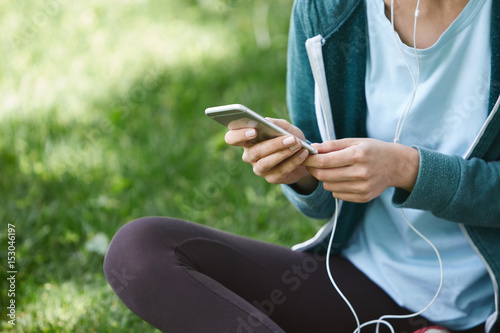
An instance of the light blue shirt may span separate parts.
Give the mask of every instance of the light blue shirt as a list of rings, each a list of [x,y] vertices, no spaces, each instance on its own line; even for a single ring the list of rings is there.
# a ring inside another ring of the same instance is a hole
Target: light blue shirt
[[[472,0],[432,47],[418,51],[421,68],[420,81],[414,102],[402,131],[400,143],[425,147],[445,154],[465,156],[488,115],[488,97],[491,65],[490,30],[492,0]],[[440,275],[439,265],[433,249],[407,225],[399,209],[395,208],[391,202],[394,189],[388,189],[368,207],[364,221],[356,232],[344,254],[347,258],[391,296],[398,304],[415,312],[424,308],[432,299],[438,288]],[[462,232],[459,224],[440,219],[427,212],[415,210],[404,210],[409,221],[437,247],[443,260],[444,276],[443,288],[435,303],[422,315],[426,318],[454,330],[468,329],[484,322],[492,311],[494,292],[490,277],[483,263]],[[413,82],[395,42],[392,27],[384,12],[384,2],[380,0],[367,0],[369,43],[366,80],[366,95],[368,108],[367,127],[369,137],[389,142],[393,142],[399,117],[404,109],[413,89]],[[406,46],[398,37],[397,41],[413,72],[417,77],[417,64],[413,48]]]

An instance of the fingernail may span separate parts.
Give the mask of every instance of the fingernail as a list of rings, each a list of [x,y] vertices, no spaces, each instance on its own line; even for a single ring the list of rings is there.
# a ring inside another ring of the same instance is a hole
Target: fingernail
[[[251,130],[247,130],[245,133],[245,135],[247,138],[251,138],[255,136],[256,134],[256,130],[254,129],[249,129]]]
[[[322,143],[312,143],[311,146],[318,148],[322,146]]]
[[[283,141],[284,146],[285,145],[290,145],[297,141],[296,140],[294,136],[290,136],[286,137]]]
[[[306,157],[308,155],[308,151],[306,150],[304,150],[304,151],[300,153],[299,157],[302,159]]]
[[[290,150],[293,150],[291,151],[299,149],[302,145],[299,141],[297,144],[291,147],[290,146]]]
[[[247,125],[249,126],[247,127],[256,127],[258,124],[258,122],[253,120],[249,120]]]

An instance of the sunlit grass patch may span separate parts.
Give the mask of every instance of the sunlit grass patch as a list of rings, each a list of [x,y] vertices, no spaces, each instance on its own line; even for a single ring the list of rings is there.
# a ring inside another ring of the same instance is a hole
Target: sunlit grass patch
[[[238,36],[226,25],[224,13],[213,13],[208,16],[220,15],[220,21],[212,19],[209,24],[203,20],[204,12],[197,6],[170,1],[164,2],[125,1],[111,2],[87,1],[83,3],[56,0],[38,3],[4,5],[0,15],[0,26],[4,32],[0,38],[0,42],[8,56],[1,59],[3,77],[0,83],[0,89],[7,98],[0,100],[0,116],[22,113],[27,118],[57,108],[63,117],[87,117],[90,106],[89,101],[105,98],[109,92],[124,94],[129,87],[128,82],[143,74],[151,67],[163,69],[178,66],[202,66],[204,58],[221,59],[239,52]],[[214,4],[203,7],[210,9]]]
[[[126,328],[130,332],[158,332],[137,318],[128,315],[128,311],[118,298],[112,296],[108,285],[101,280],[97,282],[81,280],[75,281],[70,281],[59,283],[46,283],[38,286],[34,286],[28,291],[32,296],[31,302],[20,304],[16,326],[20,329],[16,332],[27,332],[26,328],[33,328],[28,331],[31,332],[119,332]],[[6,331],[15,332],[17,331],[4,324]]]
[[[104,249],[117,230],[130,220],[149,215],[178,217],[232,232],[288,246],[313,234],[320,223],[300,216],[285,199],[280,189],[253,175],[250,167],[241,161],[241,150],[224,144],[224,128],[204,116],[204,108],[221,104],[242,103],[267,116],[286,118],[285,83],[287,32],[291,1],[281,0],[272,2],[233,0],[123,0],[115,2],[48,0],[44,2],[0,2],[0,48],[8,56],[0,57],[0,195],[0,220],[16,225],[19,332],[149,332],[154,330],[125,308],[107,284],[102,271]],[[0,303],[2,308],[8,298],[3,288]],[[0,230],[0,239],[4,239],[6,230]],[[0,259],[4,261],[4,249],[0,249]]]

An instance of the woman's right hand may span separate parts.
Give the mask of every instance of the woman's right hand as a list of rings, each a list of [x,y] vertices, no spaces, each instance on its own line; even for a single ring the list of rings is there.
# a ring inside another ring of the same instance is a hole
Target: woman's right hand
[[[299,188],[317,185],[317,182],[302,164],[309,154],[307,150],[302,147],[300,142],[297,138],[305,139],[302,131],[285,120],[267,118],[272,122],[294,135],[282,136],[253,144],[251,141],[257,137],[257,129],[250,127],[231,130],[225,135],[225,141],[230,145],[243,147],[244,151],[242,157],[243,161],[251,165],[255,174],[264,178],[270,183],[275,184],[296,184]]]

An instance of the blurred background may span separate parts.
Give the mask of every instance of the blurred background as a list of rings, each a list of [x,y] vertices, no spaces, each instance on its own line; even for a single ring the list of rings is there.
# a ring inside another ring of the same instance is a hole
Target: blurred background
[[[108,285],[102,271],[103,258],[110,240],[123,224],[138,217],[156,215],[177,217],[254,238],[289,246],[312,236],[321,223],[301,216],[285,199],[280,189],[253,175],[250,167],[241,161],[241,149],[224,144],[224,128],[203,115],[206,107],[239,102],[266,116],[288,119],[285,98],[287,32],[292,0],[134,0],[73,2],[68,0],[16,1],[0,0],[0,194],[1,330],[9,332],[157,332],[127,310]],[[5,310],[7,302],[7,227],[9,223],[16,226],[16,327],[8,325]]]

